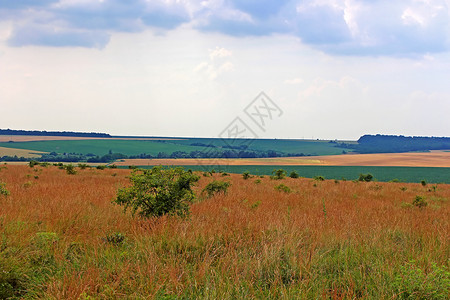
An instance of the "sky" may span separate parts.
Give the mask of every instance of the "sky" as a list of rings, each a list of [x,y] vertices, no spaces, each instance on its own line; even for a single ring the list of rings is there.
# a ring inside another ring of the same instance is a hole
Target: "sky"
[[[344,139],[354,140],[365,134],[391,134],[411,136],[450,136],[450,0],[241,0],[0,0],[0,128],[59,131],[103,132],[115,135],[217,137],[235,125],[236,119],[256,137],[269,138]],[[266,99],[257,98],[263,91]],[[258,120],[264,122],[264,126],[258,126]]]

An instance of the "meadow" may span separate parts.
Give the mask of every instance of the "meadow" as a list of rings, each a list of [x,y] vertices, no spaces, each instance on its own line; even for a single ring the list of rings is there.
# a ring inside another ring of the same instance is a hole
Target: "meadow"
[[[447,299],[450,295],[450,185],[438,184],[433,188],[415,183],[360,182],[285,178],[280,180],[254,176],[246,180],[239,174],[224,175],[219,173],[203,175],[194,190],[198,196],[188,218],[168,217],[142,219],[123,212],[122,208],[111,203],[119,188],[129,185],[130,170],[116,169],[77,169],[77,174],[69,175],[65,170],[54,167],[1,165],[0,181],[9,193],[0,194],[0,298],[95,299],[357,299]],[[231,186],[226,194],[217,194],[210,198],[201,195],[201,190],[214,179],[231,182]],[[428,204],[422,208],[412,204],[418,195]]]

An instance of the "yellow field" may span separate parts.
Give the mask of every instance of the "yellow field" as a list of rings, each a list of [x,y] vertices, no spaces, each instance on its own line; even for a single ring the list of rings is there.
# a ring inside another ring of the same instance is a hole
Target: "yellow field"
[[[268,158],[246,159],[127,159],[116,162],[118,166],[134,165],[138,166],[153,165],[318,165],[341,166],[399,166],[422,167],[450,167],[450,152],[438,151],[434,151],[426,153],[393,153],[371,154],[359,154],[337,155],[326,156],[294,157]]]
[[[42,154],[46,153],[48,152],[43,152],[32,150],[20,149],[10,148],[0,147],[0,157],[5,156],[12,156],[16,155],[19,157],[31,158],[40,157],[39,153]]]
[[[41,141],[60,140],[90,140],[92,139],[101,140],[105,139],[110,140],[179,140],[181,139],[159,138],[107,138],[85,137],[81,137],[59,136],[41,136],[13,135],[0,135],[0,142],[7,142],[11,141],[16,142]]]

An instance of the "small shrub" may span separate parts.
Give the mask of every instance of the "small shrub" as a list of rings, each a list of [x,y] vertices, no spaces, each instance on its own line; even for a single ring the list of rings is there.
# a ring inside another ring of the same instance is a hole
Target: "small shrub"
[[[281,169],[277,169],[279,170],[273,170],[271,178],[272,179],[280,180],[285,178],[286,174],[287,174],[285,170]]]
[[[341,182],[339,180],[335,179],[334,182],[335,184],[339,184]]]
[[[24,183],[23,186],[25,189],[26,189],[32,186],[34,184],[30,181],[28,181]]]
[[[101,170],[105,170],[106,168],[106,166],[104,165],[100,165],[96,166],[96,169]]]
[[[299,174],[295,171],[292,171],[289,176],[291,178],[299,178]]]
[[[421,184],[422,186],[426,186],[427,184],[428,183],[424,180],[421,180]]]
[[[69,164],[65,166],[66,173],[70,175],[74,175],[78,172],[74,169],[76,168],[71,164]]]
[[[203,172],[203,177],[210,177],[211,176],[209,172]]]
[[[215,180],[210,183],[203,189],[202,193],[206,193],[208,198],[212,197],[215,194],[221,193],[226,194],[228,189],[231,185],[231,183],[223,181],[222,181]]]
[[[358,180],[359,181],[365,182],[369,182],[373,180],[373,175],[369,173],[367,174],[360,174]]]
[[[83,170],[89,167],[88,165],[83,163],[79,163],[78,166],[81,170]]]
[[[412,203],[415,206],[420,208],[425,207],[428,205],[428,204],[425,197],[420,196],[416,196]]]
[[[314,176],[313,179],[317,181],[323,181],[326,179],[322,176]]]
[[[401,299],[448,299],[450,292],[450,272],[443,267],[438,267],[434,262],[431,266],[431,270],[427,273],[426,273],[416,265],[415,261],[411,261],[404,266],[401,266],[399,274],[394,278],[393,286],[400,300]]]
[[[245,171],[242,175],[243,179],[246,180],[250,178],[251,178],[251,176],[249,172],[247,171]]]
[[[260,179],[256,179],[255,182],[255,184],[260,184],[261,182],[261,180]]]
[[[39,177],[40,176],[36,175],[35,174],[34,179],[38,180],[36,179],[39,179]]]
[[[228,176],[230,176],[228,173],[224,172],[223,172],[221,176],[223,177]]]
[[[407,187],[401,187],[400,190],[404,192],[407,190]]]
[[[107,167],[110,169],[117,169],[117,165],[113,164],[112,164]]]
[[[40,165],[40,162],[35,160],[31,160],[28,165],[29,165],[30,168],[33,168],[35,166]]]
[[[281,184],[276,186],[275,185],[275,189],[281,192],[290,193],[291,191],[291,189],[287,186],[283,184]]]
[[[137,168],[137,167],[133,165],[128,166],[128,168],[132,170],[138,169]]]
[[[125,235],[119,232],[114,232],[116,233],[109,234],[108,233],[104,239],[104,241],[115,246],[117,246],[121,244],[125,241]]]
[[[130,209],[133,215],[136,213],[143,217],[149,217],[153,216],[158,217],[168,214],[169,215],[187,216],[189,214],[190,204],[196,198],[192,190],[192,185],[199,180],[199,176],[193,174],[192,172],[186,171],[183,168],[163,169],[160,165],[149,170],[134,170],[130,178],[132,186],[130,187],[119,189],[117,196],[113,203],[124,206],[124,210]]]
[[[6,188],[6,184],[2,182],[0,182],[0,195],[2,195],[6,197],[10,195],[10,193]]]

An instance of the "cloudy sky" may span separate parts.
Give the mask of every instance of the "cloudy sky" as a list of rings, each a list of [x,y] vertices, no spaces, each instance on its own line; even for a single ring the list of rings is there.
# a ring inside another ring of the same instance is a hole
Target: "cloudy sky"
[[[0,0],[0,128],[107,132],[116,135],[177,136],[216,137],[238,116],[260,137],[356,139],[361,135],[369,133],[442,136],[450,136],[450,0],[220,0]],[[255,125],[243,111],[262,90],[283,111],[266,122],[265,132]]]

